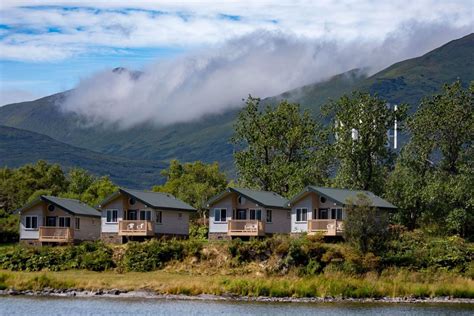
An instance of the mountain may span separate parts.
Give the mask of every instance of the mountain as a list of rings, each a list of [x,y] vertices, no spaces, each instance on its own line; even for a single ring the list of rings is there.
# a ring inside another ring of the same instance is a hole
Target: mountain
[[[474,32],[460,39],[454,40],[422,56],[397,63],[369,77],[365,77],[361,70],[355,70],[334,77],[326,82],[309,85],[286,92],[269,99],[273,101],[286,99],[292,102],[296,102],[317,112],[320,106],[330,99],[335,99],[354,90],[365,91],[376,93],[381,97],[392,103],[407,103],[412,105],[412,112],[423,97],[431,95],[439,90],[444,83],[451,83],[459,78],[466,87],[474,78]]]
[[[18,167],[27,163],[33,163],[41,159],[45,160],[51,163],[58,163],[66,169],[79,166],[97,175],[109,175],[112,180],[119,185],[140,188],[148,188],[155,184],[161,183],[163,179],[159,172],[165,167],[164,163],[135,160],[111,156],[72,146],[53,139],[47,136],[32,132],[10,127],[0,126],[0,166]]]
[[[24,102],[0,107],[0,125],[20,128],[49,136],[61,142],[114,156],[124,157],[135,160],[164,161],[175,158],[185,161],[202,160],[206,162],[219,161],[225,171],[233,172],[232,152],[233,148],[229,141],[233,131],[233,125],[237,114],[236,110],[209,116],[201,120],[162,127],[144,125],[125,130],[116,127],[90,126],[75,114],[61,112],[56,104],[68,95],[68,91],[29,102]],[[399,103],[403,102],[412,104],[412,111],[422,98],[440,90],[443,83],[449,83],[459,78],[465,86],[474,79],[474,33],[460,39],[452,41],[422,56],[397,63],[371,76],[366,76],[363,71],[356,69],[334,77],[324,82],[308,85],[264,100],[265,103],[274,103],[282,99],[287,99],[311,110],[316,116],[322,104],[355,90],[369,91],[377,94],[391,103]]]

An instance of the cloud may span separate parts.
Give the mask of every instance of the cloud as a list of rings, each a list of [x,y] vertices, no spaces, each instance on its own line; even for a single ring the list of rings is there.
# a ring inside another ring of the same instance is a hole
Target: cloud
[[[119,48],[168,47],[178,47],[193,48],[222,43],[236,37],[247,35],[257,30],[278,31],[308,38],[343,41],[357,38],[380,40],[406,21],[417,20],[424,23],[445,23],[449,26],[462,27],[472,25],[472,1],[419,0],[415,1],[331,1],[327,0],[286,2],[272,1],[221,1],[215,2],[187,1],[137,1],[132,3],[123,1],[81,1],[80,5],[75,1],[46,1],[3,0],[0,12],[2,18],[0,28],[0,58],[10,60],[53,61],[100,52],[105,49],[110,53]]]
[[[427,23],[407,22],[398,31],[389,33],[381,41],[358,38],[346,41],[309,38],[281,32],[258,31],[232,39],[222,44],[194,51],[169,60],[158,62],[145,68],[139,77],[126,71],[113,72],[109,70],[103,71],[81,81],[61,106],[62,110],[81,114],[92,124],[115,124],[123,128],[150,122],[159,125],[163,125],[196,120],[210,114],[221,113],[229,109],[241,107],[243,98],[250,94],[261,97],[271,96],[307,84],[320,81],[351,69],[365,67],[372,73],[400,60],[420,55],[443,44],[449,40],[470,33],[468,28],[448,28],[444,25]]]

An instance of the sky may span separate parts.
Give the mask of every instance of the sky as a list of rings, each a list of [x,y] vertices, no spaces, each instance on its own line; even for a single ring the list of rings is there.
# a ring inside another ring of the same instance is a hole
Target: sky
[[[372,73],[395,62],[423,54],[449,41],[474,32],[473,0],[461,1],[418,0],[414,1],[337,0],[303,1],[126,1],[45,1],[2,0],[0,4],[0,105],[28,100],[75,88],[75,93],[61,108],[88,116],[91,122],[112,122],[130,126],[145,121],[151,113],[164,113],[155,120],[161,124],[190,120],[212,112],[223,111],[250,93],[263,97],[278,93],[306,84],[326,79],[335,74],[355,68],[363,68]],[[127,73],[113,73],[109,71],[117,66],[144,72],[138,78]],[[143,116],[129,120],[136,107],[145,109]],[[116,116],[109,118],[112,112],[118,112]]]

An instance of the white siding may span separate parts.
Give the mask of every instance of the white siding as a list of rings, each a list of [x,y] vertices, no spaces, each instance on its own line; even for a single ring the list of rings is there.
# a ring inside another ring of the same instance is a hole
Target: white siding
[[[210,207],[209,212],[209,232],[214,233],[226,233],[228,230],[228,223],[227,221],[232,219],[233,205],[233,195],[229,195],[223,199],[219,200],[219,201]],[[227,209],[226,218],[226,222],[215,222],[214,211],[215,207],[220,209],[223,208]]]
[[[301,222],[297,222],[296,219],[297,219],[296,210],[298,208],[307,208],[308,210],[307,219],[312,219],[312,209],[317,206],[313,206],[314,202],[313,200],[312,193],[304,196],[292,206],[291,215],[291,231],[292,233],[296,233],[307,232],[308,228],[308,223],[307,221]]]
[[[42,226],[43,224],[43,203],[40,203],[23,212],[21,212],[20,223],[20,239],[38,239],[39,237],[39,229],[29,229],[25,228],[26,222],[26,215],[30,216],[34,215],[38,217],[38,227]]]
[[[105,233],[118,233],[118,221],[122,220],[124,212],[123,211],[123,207],[122,198],[120,197],[116,199],[107,204],[102,207],[101,208],[101,231]],[[118,211],[117,223],[107,223],[107,210],[109,209],[117,209]]]

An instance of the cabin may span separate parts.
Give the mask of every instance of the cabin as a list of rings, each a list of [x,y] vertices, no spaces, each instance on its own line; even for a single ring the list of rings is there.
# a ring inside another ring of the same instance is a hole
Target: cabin
[[[40,197],[16,211],[20,216],[20,242],[25,244],[36,245],[60,244],[75,243],[82,241],[99,239],[100,235],[100,212],[86,204],[78,200],[42,195]]]
[[[393,210],[397,208],[392,204],[369,191],[353,190],[330,188],[311,186],[307,186],[303,191],[290,200],[288,206],[291,207],[291,234],[306,233],[310,235],[319,233],[325,236],[342,236],[344,232],[344,221],[346,218],[346,208],[348,202],[353,201],[357,204],[357,195],[362,194],[367,196],[373,207],[375,207],[379,210]]]
[[[254,190],[243,188],[228,188],[227,190],[209,200],[206,204],[207,209],[209,209],[209,239],[223,239],[261,237],[278,233],[289,233],[291,228],[290,217],[290,209],[288,206],[288,200],[274,192]]]
[[[197,210],[186,203],[167,193],[152,192],[120,188],[119,190],[108,197],[100,204],[99,208],[101,212],[101,239],[106,242],[121,244],[131,240],[140,241],[156,237],[170,237],[187,238],[189,235],[189,222],[190,214]]]

